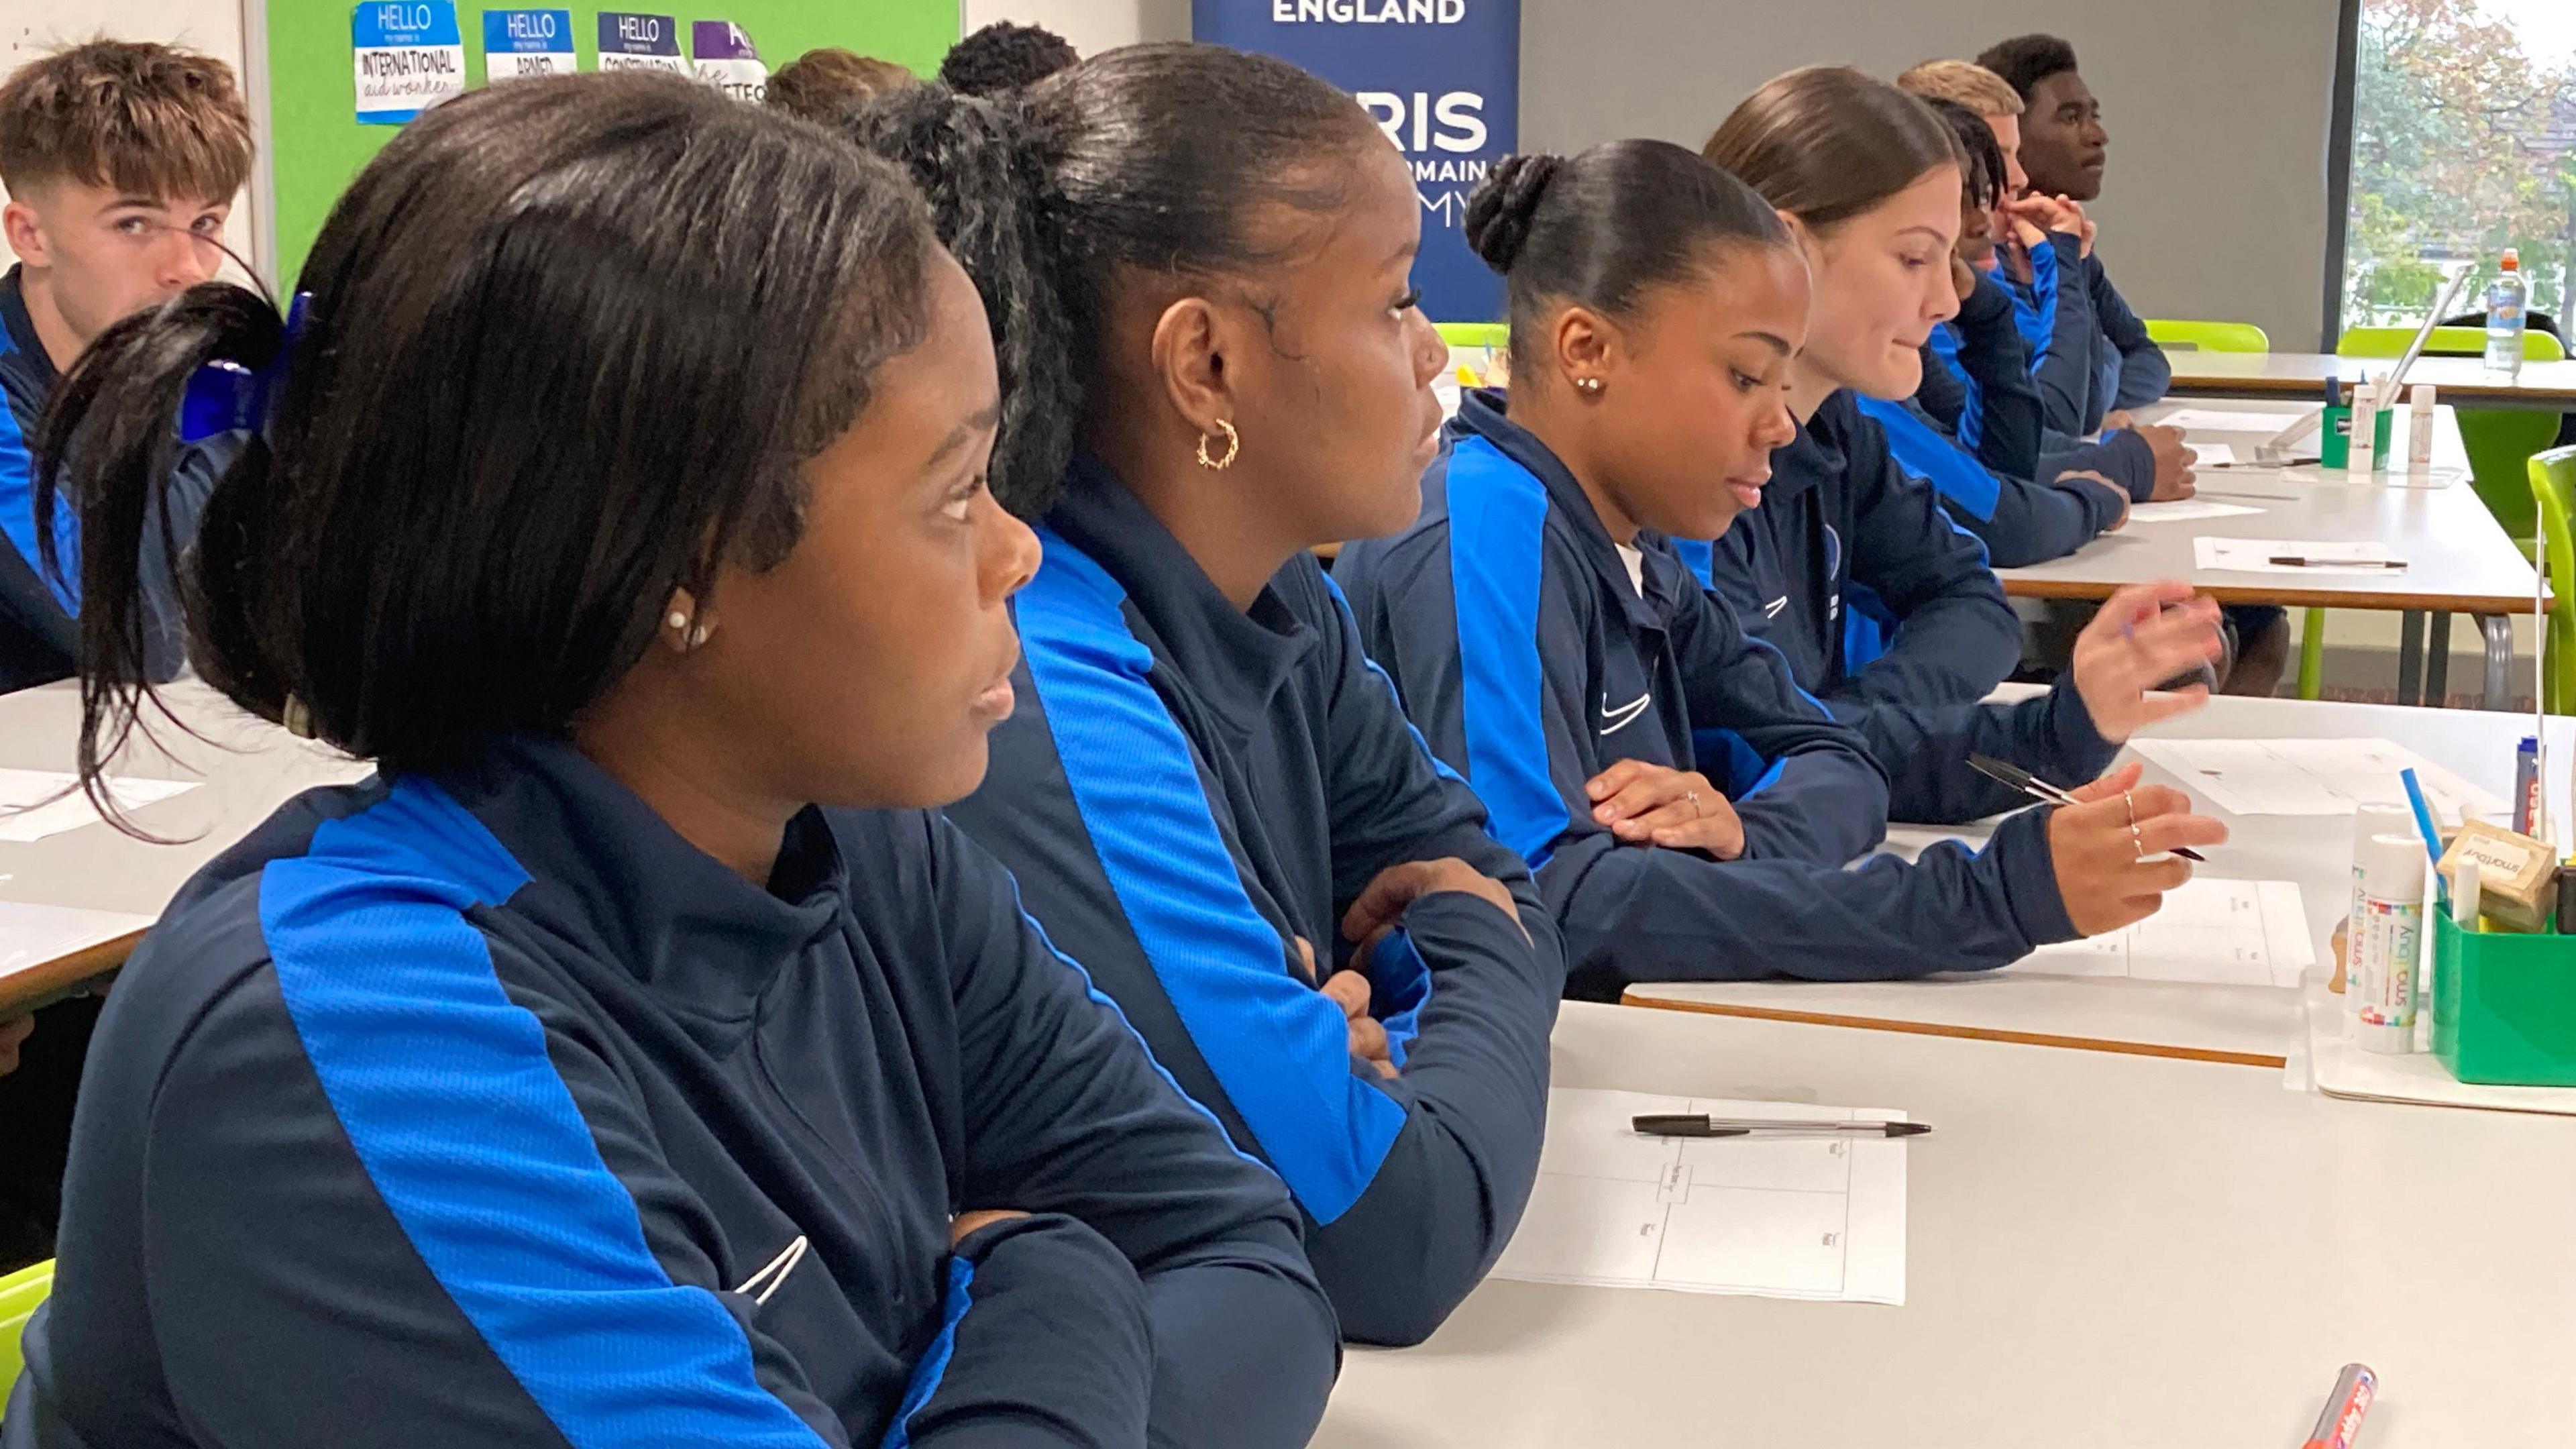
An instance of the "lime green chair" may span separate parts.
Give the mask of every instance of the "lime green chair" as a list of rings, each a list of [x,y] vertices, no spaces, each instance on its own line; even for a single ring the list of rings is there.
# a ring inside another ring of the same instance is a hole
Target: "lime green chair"
[[[2266,353],[2270,350],[2268,336],[2258,325],[2236,322],[2192,320],[2148,320],[2145,325],[2151,340],[2163,348],[2235,353]]]
[[[2576,446],[2539,453],[2528,460],[2528,481],[2547,546],[2548,581],[2554,598],[2541,648],[2545,663],[2547,711],[2554,714],[2576,714],[2576,521],[2576,450]]]
[[[2527,541],[2535,536],[2536,521],[2525,472],[2530,456],[2554,443],[2560,427],[2558,414],[2543,411],[2464,408],[2457,409],[2457,419],[2478,495],[2510,537]],[[2414,328],[2370,327],[2348,330],[2338,342],[2338,355],[2354,358],[2394,358],[2401,355],[2414,336]],[[2437,327],[2425,350],[2428,356],[2483,356],[2485,337],[2480,328]],[[2543,331],[2526,331],[2524,355],[2527,361],[2558,361],[2566,355],[2560,340]]]
[[[1504,323],[1436,323],[1440,335],[1451,348],[1476,347],[1500,350],[1509,346],[1509,326]]]
[[[51,1259],[0,1278],[0,1403],[5,1401],[24,1364],[20,1347],[22,1332],[31,1316],[48,1295],[53,1285],[55,1265]]]

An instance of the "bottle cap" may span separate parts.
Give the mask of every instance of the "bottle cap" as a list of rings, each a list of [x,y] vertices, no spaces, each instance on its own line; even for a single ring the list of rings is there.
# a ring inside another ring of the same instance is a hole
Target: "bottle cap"
[[[2414,835],[2417,828],[2411,809],[2403,805],[2374,805],[2362,805],[2356,812],[2354,841],[2355,863],[2359,865],[2366,842],[2378,835]]]
[[[2500,261],[2500,269],[2504,271],[2518,271],[2518,251],[2513,248],[2508,248],[2503,251]]]
[[[2423,841],[2411,831],[2404,835],[2385,833],[2375,835],[2360,844],[2356,857],[2363,893],[2376,899],[2399,902],[2421,902],[2424,896],[2428,859]]]

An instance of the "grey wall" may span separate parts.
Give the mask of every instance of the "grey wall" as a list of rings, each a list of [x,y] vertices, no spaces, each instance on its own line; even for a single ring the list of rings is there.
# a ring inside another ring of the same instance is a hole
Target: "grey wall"
[[[1630,135],[1660,136],[1696,148],[1738,100],[1772,74],[1807,63],[1850,63],[1885,78],[1926,57],[1968,57],[2006,36],[2044,28],[2074,43],[2087,81],[2102,99],[2111,140],[2103,199],[2093,210],[2104,231],[2099,248],[2115,280],[2140,315],[2253,320],[2284,350],[2313,350],[2320,340],[2327,213],[2326,164],[2339,0],[1750,0],[1524,0],[1522,142],[1529,149],[1569,150]]]

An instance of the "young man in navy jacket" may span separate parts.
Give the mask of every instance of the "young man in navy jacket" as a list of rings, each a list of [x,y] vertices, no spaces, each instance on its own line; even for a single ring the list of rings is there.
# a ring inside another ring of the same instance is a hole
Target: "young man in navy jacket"
[[[2062,197],[2079,205],[2099,199],[2108,155],[2100,102],[2080,75],[2073,46],[2058,37],[2033,33],[1999,43],[1979,56],[1979,64],[2000,76],[2023,98],[2018,155],[2035,197]],[[2120,427],[2127,412],[2162,400],[2171,381],[2170,364],[2108,277],[2097,253],[2080,258],[2083,291],[2094,326],[2091,395],[2108,413],[2090,422]],[[2289,637],[2286,611],[2274,605],[2229,606],[2225,614],[2235,642],[2234,661],[2222,688],[2230,694],[2270,695],[2287,669]]]
[[[64,677],[74,668],[80,593],[80,531],[68,509],[56,513],[60,578],[45,577],[34,523],[32,455],[45,402],[94,337],[118,320],[213,278],[224,257],[218,242],[234,196],[247,178],[252,154],[248,114],[224,62],[164,45],[100,40],[35,60],[0,83],[0,183],[9,194],[0,225],[19,260],[0,281],[0,536],[0,693]],[[240,444],[238,435],[223,434],[180,445],[167,507],[173,537],[184,549],[203,499]],[[157,547],[147,547],[147,634],[160,678],[175,674],[181,661],[174,582]]]

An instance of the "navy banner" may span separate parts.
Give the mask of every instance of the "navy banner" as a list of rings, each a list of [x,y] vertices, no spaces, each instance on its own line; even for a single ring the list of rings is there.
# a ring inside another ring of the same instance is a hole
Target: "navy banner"
[[[1284,58],[1353,93],[1375,116],[1411,166],[1424,215],[1423,251],[1415,272],[1427,315],[1442,323],[1502,320],[1502,282],[1467,248],[1461,228],[1467,197],[1491,166],[1517,146],[1520,0],[1193,0],[1193,38]]]

